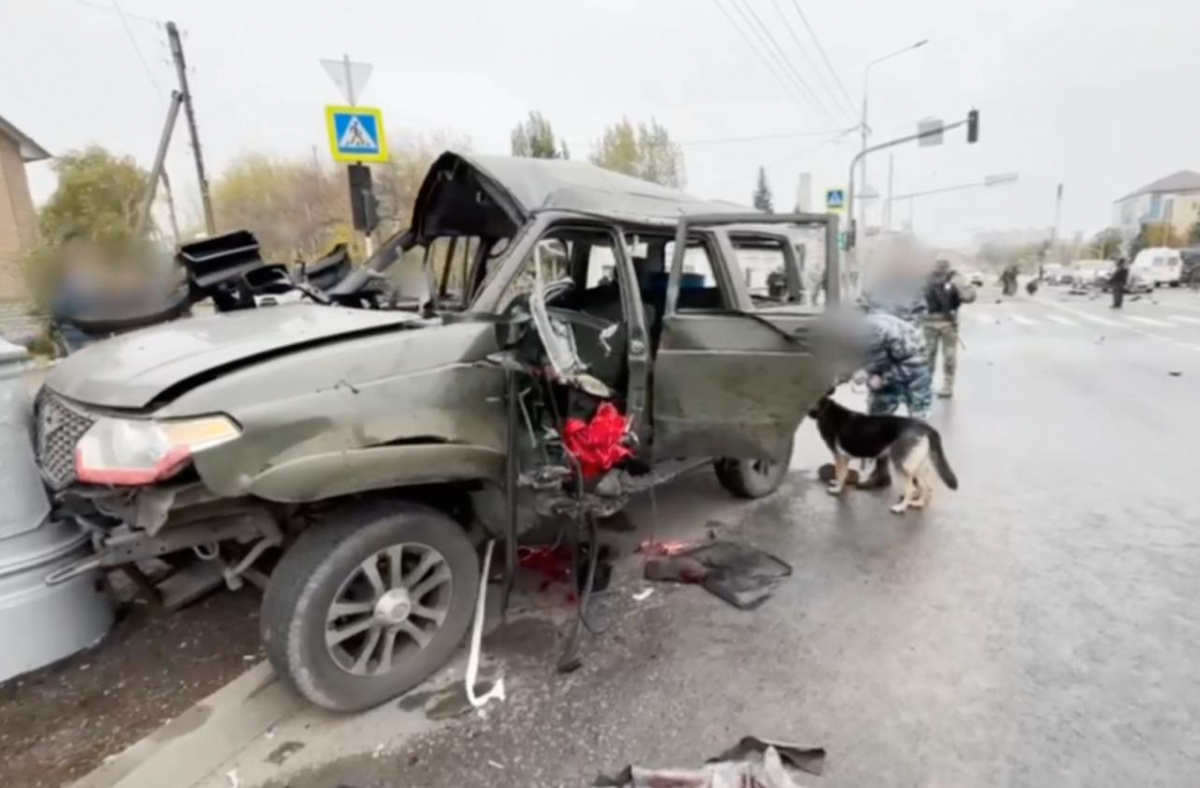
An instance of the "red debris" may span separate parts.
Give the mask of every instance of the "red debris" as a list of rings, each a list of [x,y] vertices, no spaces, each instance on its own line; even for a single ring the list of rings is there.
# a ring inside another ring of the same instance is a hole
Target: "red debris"
[[[624,416],[609,402],[603,402],[589,422],[573,418],[568,420],[563,431],[563,441],[566,451],[579,462],[584,478],[596,478],[633,454],[625,443],[629,430],[629,420]]]

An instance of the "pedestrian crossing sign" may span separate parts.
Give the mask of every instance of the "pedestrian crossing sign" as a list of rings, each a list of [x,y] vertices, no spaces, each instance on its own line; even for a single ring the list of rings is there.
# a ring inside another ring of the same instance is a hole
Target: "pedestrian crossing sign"
[[[840,213],[845,209],[845,190],[838,188],[826,189],[826,207],[828,211]]]
[[[384,162],[389,160],[381,110],[376,108],[340,106],[326,106],[325,111],[331,152],[334,160],[340,162]]]

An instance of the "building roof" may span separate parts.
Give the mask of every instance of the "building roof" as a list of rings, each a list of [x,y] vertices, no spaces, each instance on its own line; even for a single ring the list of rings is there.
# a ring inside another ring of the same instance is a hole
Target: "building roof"
[[[1182,170],[1152,182],[1141,188],[1117,200],[1119,202],[1145,194],[1186,192],[1193,191],[1200,191],[1200,173],[1190,170]]]
[[[12,139],[17,143],[21,158],[24,162],[28,163],[51,158],[51,154],[39,145],[31,138],[0,116],[0,133]]]

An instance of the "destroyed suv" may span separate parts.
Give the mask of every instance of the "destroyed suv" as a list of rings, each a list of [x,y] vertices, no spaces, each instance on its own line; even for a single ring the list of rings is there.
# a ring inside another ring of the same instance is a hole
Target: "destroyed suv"
[[[776,491],[785,476],[799,420],[833,382],[836,372],[814,341],[820,309],[801,304],[802,256],[796,228],[822,231],[818,249],[827,261],[827,304],[837,302],[836,220],[822,215],[769,216],[710,202],[582,163],[442,154],[418,191],[412,227],[387,241],[365,265],[348,274],[325,300],[265,306],[170,322],[96,343],[51,370],[36,403],[38,458],[60,516],[73,518],[92,534],[96,555],[47,579],[53,583],[87,570],[125,567],[144,585],[157,578],[138,567],[167,565],[182,576],[204,570],[236,588],[247,579],[265,587],[260,630],[276,674],[310,700],[328,709],[351,710],[373,706],[416,685],[447,662],[470,626],[480,581],[479,546],[485,538],[504,538],[511,571],[516,539],[532,524],[556,518],[578,523],[616,513],[631,496],[701,464],[712,464],[719,482],[735,496],[754,499]],[[590,474],[564,444],[564,424],[573,419],[586,424],[605,403],[624,419],[621,460]],[[348,308],[346,295],[411,263],[422,291],[406,310],[394,296]],[[751,267],[784,271],[787,287],[768,298],[750,293]]]

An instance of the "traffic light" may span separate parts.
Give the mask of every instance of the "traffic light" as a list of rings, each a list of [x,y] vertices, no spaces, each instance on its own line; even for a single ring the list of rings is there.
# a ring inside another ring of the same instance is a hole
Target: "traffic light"
[[[979,112],[975,109],[969,110],[967,121],[967,140],[970,145],[978,141],[979,129]]]

